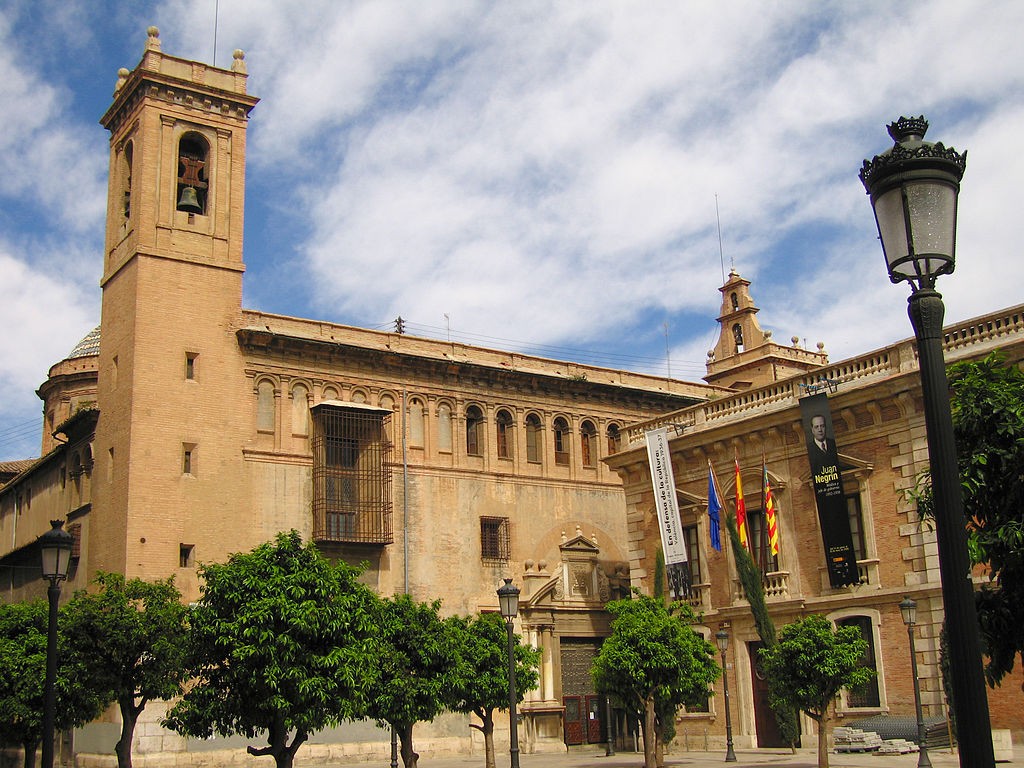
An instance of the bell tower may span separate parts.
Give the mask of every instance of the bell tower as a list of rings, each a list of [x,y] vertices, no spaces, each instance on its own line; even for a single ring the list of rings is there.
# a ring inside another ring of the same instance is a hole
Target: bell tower
[[[191,516],[223,509],[225,496],[241,489],[240,444],[245,438],[227,411],[246,401],[243,365],[234,333],[241,324],[245,156],[248,115],[259,99],[247,94],[244,53],[236,50],[230,71],[163,54],[158,29],[150,27],[143,57],[135,70],[120,69],[112,104],[99,122],[110,131],[110,162],[102,289],[102,305],[95,463],[100,482],[94,496],[92,524],[103,526],[104,536],[97,536],[92,566],[140,577],[162,577],[180,565],[188,546],[202,559],[212,559],[192,537]]]
[[[797,346],[798,339],[793,337],[791,346],[780,345],[773,341],[771,331],[762,330],[756,316],[758,310],[749,291],[750,281],[743,279],[735,269],[731,269],[727,281],[720,289],[723,299],[719,318],[720,335],[714,348],[708,352],[707,373],[704,379],[707,383],[739,390],[751,389],[826,365],[828,361],[823,344],[819,344],[816,353]]]

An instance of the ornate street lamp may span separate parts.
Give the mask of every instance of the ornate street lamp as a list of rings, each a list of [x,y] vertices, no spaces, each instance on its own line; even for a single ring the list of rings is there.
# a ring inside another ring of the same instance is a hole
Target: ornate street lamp
[[[891,282],[910,282],[909,313],[916,337],[920,367],[946,629],[961,767],[994,768],[994,757],[979,637],[979,628],[966,541],[966,533],[942,343],[943,303],[934,285],[937,277],[954,271],[957,199],[967,154],[923,139],[929,123],[923,117],[901,118],[887,127],[895,146],[864,164],[859,174],[872,203]]]
[[[514,647],[513,622],[517,615],[520,591],[518,587],[512,586],[512,578],[505,578],[504,583],[497,591],[501,616],[505,619],[507,632],[509,695],[510,736],[510,760],[511,768],[519,768],[519,753],[516,702],[515,662]]]
[[[730,704],[730,696],[728,684],[727,661],[727,653],[729,642],[729,634],[723,630],[719,630],[715,635],[716,644],[721,653],[723,677],[726,723],[727,747],[725,762],[737,762],[737,757],[734,750]]]
[[[916,655],[914,628],[916,623],[916,602],[907,596],[898,604],[908,632],[915,701],[919,750],[918,757],[918,768],[931,768],[931,762],[927,752],[926,737],[926,731],[923,717],[921,697]]]
[[[49,580],[48,597],[49,607],[45,680],[44,689],[42,756],[41,768],[53,768],[54,751],[55,712],[56,706],[55,685],[57,666],[57,633],[59,597],[61,591],[60,582],[67,578],[74,539],[72,535],[63,530],[63,521],[51,521],[52,528],[37,539],[41,553],[42,577]]]

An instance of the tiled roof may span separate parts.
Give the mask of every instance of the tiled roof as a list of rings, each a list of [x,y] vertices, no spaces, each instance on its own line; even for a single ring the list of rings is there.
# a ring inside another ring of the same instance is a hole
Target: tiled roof
[[[72,359],[98,355],[99,351],[100,337],[100,327],[98,326],[82,339],[65,359]]]

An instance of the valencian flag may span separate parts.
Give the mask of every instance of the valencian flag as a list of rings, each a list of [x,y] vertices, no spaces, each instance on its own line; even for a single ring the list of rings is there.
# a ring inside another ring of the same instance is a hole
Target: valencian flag
[[[745,506],[742,489],[740,470],[738,459],[735,459],[735,511],[740,540],[743,547],[749,550],[747,531]]]
[[[769,547],[772,556],[777,556],[779,551],[778,546],[778,532],[775,506],[766,464],[762,456],[763,474],[762,486],[763,506],[767,529]]]
[[[710,532],[711,546],[717,551],[721,551],[720,528],[720,511],[722,507],[718,490],[717,483],[710,460],[707,465],[709,469],[707,502],[710,525]]]

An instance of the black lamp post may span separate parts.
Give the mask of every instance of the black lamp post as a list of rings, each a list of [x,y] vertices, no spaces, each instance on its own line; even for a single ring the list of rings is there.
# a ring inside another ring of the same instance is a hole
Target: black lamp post
[[[501,616],[505,619],[507,632],[509,695],[510,739],[510,758],[511,768],[519,768],[519,753],[516,702],[517,698],[516,690],[513,622],[517,615],[520,589],[512,585],[512,578],[505,578],[504,583],[497,591]]]
[[[57,667],[57,640],[58,606],[61,589],[60,582],[67,578],[74,537],[63,529],[63,521],[51,521],[52,528],[38,538],[41,554],[42,577],[49,580],[48,595],[49,608],[45,681],[44,688],[42,755],[41,768],[52,768],[54,757],[54,740],[56,703],[55,686]]]
[[[934,285],[937,277],[954,271],[957,199],[967,155],[941,144],[923,141],[929,123],[923,118],[901,118],[887,127],[895,146],[864,163],[859,175],[871,199],[891,282],[910,282],[909,313],[916,337],[920,367],[947,638],[950,650],[952,687],[961,767],[993,768],[994,757],[979,638],[979,628],[966,541],[965,524],[942,343],[943,303]]]
[[[931,768],[931,762],[927,751],[925,726],[923,716],[918,670],[917,666],[914,628],[916,623],[916,602],[909,597],[905,597],[899,605],[903,620],[908,632],[912,672],[913,678],[919,751],[918,756],[918,768]]]
[[[726,723],[727,747],[725,762],[736,762],[737,758],[734,749],[731,718],[730,697],[728,684],[727,661],[727,653],[729,642],[729,634],[723,630],[719,630],[715,635],[716,644],[721,653],[723,677]]]

